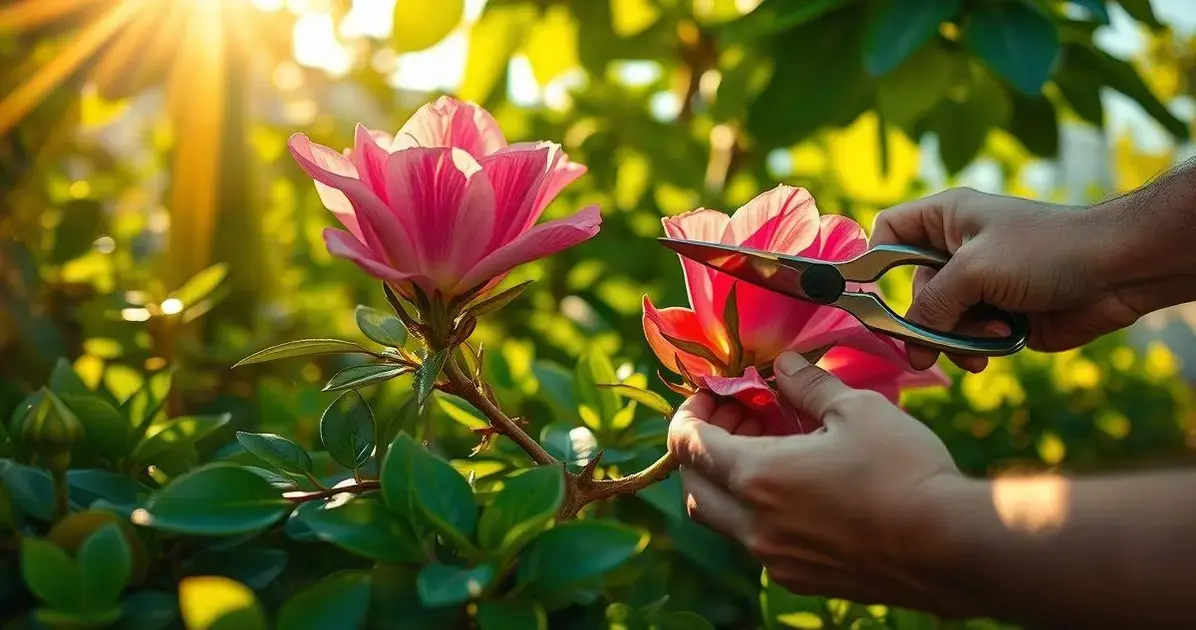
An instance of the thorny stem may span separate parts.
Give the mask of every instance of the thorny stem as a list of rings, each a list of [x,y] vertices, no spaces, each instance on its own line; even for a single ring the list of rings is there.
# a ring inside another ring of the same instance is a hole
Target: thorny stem
[[[500,409],[496,403],[486,394],[485,390],[462,370],[456,360],[451,360],[446,364],[448,383],[452,389],[452,393],[464,399],[485,415],[497,432],[513,440],[539,465],[555,465],[560,463]]]

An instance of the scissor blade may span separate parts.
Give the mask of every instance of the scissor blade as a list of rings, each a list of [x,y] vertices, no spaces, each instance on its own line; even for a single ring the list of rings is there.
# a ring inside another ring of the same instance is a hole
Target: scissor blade
[[[802,272],[809,265],[802,259],[736,246],[668,238],[658,238],[660,242],[684,257],[754,285],[795,298],[808,301],[812,300],[802,289],[801,280]]]

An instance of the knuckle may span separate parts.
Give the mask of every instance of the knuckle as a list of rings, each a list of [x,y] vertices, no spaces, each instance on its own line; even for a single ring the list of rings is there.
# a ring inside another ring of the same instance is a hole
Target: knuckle
[[[844,411],[853,415],[865,415],[889,401],[884,395],[874,390],[852,389],[843,393],[835,405]]]

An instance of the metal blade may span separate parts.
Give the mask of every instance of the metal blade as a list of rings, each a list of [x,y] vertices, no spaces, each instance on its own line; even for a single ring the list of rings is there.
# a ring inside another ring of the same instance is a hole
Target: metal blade
[[[665,238],[658,238],[660,242],[684,257],[754,285],[801,300],[814,301],[802,288],[801,279],[804,271],[814,265],[826,267],[825,263],[751,249],[735,246],[704,242]]]

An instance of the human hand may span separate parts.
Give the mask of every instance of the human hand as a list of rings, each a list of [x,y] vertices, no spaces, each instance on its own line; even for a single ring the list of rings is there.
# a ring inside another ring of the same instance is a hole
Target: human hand
[[[878,214],[871,237],[872,244],[900,244],[929,247],[954,254],[948,264],[940,271],[919,268],[914,281],[914,301],[906,316],[912,321],[940,330],[956,330],[967,310],[982,301],[1003,310],[1028,314],[1031,326],[1030,348],[1043,351],[1059,351],[1081,346],[1107,333],[1126,327],[1151,310],[1148,295],[1118,282],[1125,234],[1120,224],[1125,214],[1102,208],[1073,208],[957,188],[888,209]],[[907,350],[912,367],[925,370],[936,362],[939,352],[910,344]],[[979,373],[988,363],[984,357],[950,356],[952,361],[966,370]]]
[[[669,428],[669,449],[679,461],[689,514],[696,520],[739,541],[765,565],[771,579],[793,592],[967,614],[971,607],[931,583],[941,557],[933,549],[936,526],[927,507],[940,489],[962,479],[944,445],[930,430],[875,392],[854,390],[795,353],[785,353],[774,364],[779,390],[801,414],[822,419],[823,427],[811,434],[782,437],[759,437],[759,422],[734,402],[719,405],[705,393],[693,397],[680,407]]]

